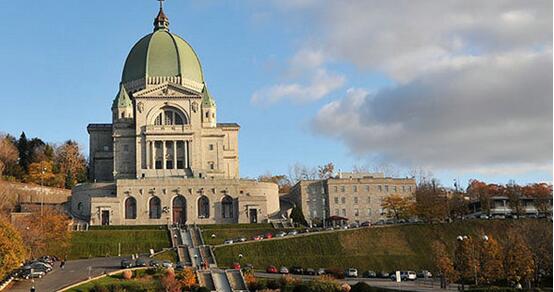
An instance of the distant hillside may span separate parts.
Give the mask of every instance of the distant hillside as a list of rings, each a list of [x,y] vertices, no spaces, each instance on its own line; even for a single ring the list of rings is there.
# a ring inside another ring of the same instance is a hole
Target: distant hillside
[[[453,250],[458,235],[480,236],[484,233],[493,236],[502,243],[506,240],[506,230],[513,229],[523,235],[532,247],[534,239],[542,238],[548,238],[552,251],[552,224],[550,220],[525,219],[527,220],[474,220],[447,224],[423,225],[407,225],[376,228],[378,227],[310,235],[287,239],[256,242],[245,244],[223,246],[215,249],[215,254],[218,262],[223,266],[228,266],[233,262],[237,262],[239,253],[243,255],[242,263],[251,263],[258,269],[264,269],[267,265],[288,266],[298,265],[303,267],[320,268],[343,268],[354,267],[364,271],[370,270],[379,271],[391,271],[397,269],[426,270],[432,270],[432,260],[431,243],[435,240],[441,240],[447,245],[449,249]]]

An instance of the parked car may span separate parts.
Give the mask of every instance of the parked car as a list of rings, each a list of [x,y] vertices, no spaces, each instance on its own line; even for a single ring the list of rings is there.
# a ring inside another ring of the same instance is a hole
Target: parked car
[[[52,264],[56,261],[55,260],[53,257],[47,256],[43,256],[37,259],[37,261],[38,261],[49,264],[50,265],[54,265]]]
[[[288,232],[288,235],[297,235],[298,233],[298,231],[294,230],[292,230]]]
[[[273,234],[271,233],[266,233],[264,236],[265,239],[269,239],[273,238]]]
[[[489,219],[489,216],[485,214],[482,214],[478,217],[481,219]]]
[[[236,240],[239,242],[244,242],[248,239],[245,237],[241,237]]]
[[[279,270],[279,273],[282,274],[288,274],[289,272],[288,268],[284,266],[281,266]]]
[[[352,228],[357,228],[361,225],[358,223],[354,222],[352,223],[351,223],[349,227]]]
[[[290,268],[290,273],[294,274],[298,274],[299,275],[303,274],[303,270],[304,271],[302,267],[296,266],[294,266]]]
[[[248,263],[243,266],[245,267],[242,267],[242,272],[250,272],[254,270],[254,268],[253,264],[249,263]]]
[[[122,259],[124,260],[121,260],[121,268],[131,268],[135,265],[134,264],[131,260],[126,259]]]
[[[173,263],[172,262],[168,260],[164,260],[162,263],[162,267],[167,268],[171,268],[173,267]]]
[[[325,269],[323,268],[319,268],[316,272],[317,275],[325,275],[326,273]]]
[[[368,221],[364,221],[366,222],[363,222],[359,225],[362,227],[370,227],[371,225],[372,224]]]
[[[236,262],[232,263],[230,268],[236,270],[240,270],[241,268],[240,263]]]
[[[234,242],[234,240],[232,239],[226,239],[224,242],[224,244],[233,244]]]
[[[315,270],[311,268],[307,268],[304,272],[305,275],[316,275],[316,271]]]
[[[374,271],[373,271],[369,270],[371,271],[367,271],[363,273],[363,277],[368,278],[375,278],[377,277],[377,273]]]
[[[177,270],[184,270],[186,268],[186,264],[183,262],[180,261],[176,263],[175,268]]]
[[[407,271],[408,280],[412,280],[412,281],[417,279],[417,276],[416,272],[412,271]]]
[[[49,264],[38,261],[35,261],[29,264],[29,265],[32,269],[44,271],[46,273],[52,271],[53,267],[50,265]]]
[[[267,273],[278,273],[278,271],[276,267],[271,265],[267,267],[266,270]]]
[[[154,259],[149,262],[149,266],[156,268],[162,267],[162,261],[155,259]]]
[[[19,275],[20,278],[26,279],[37,278],[41,278],[45,276],[47,274],[43,271],[32,269],[24,269]]]
[[[401,271],[400,273],[401,281],[405,281],[410,280],[412,281],[417,279],[417,274],[413,271]],[[396,281],[396,272],[392,272],[390,278],[392,279],[390,280]]]
[[[138,267],[146,267],[148,264],[147,260],[143,258],[138,258],[135,262],[135,266]]]
[[[335,229],[331,226],[324,229],[327,231],[331,231]]]
[[[417,274],[417,277],[420,278],[432,278],[432,273],[427,270],[423,270]]]
[[[350,268],[346,270],[345,275],[347,277],[357,278],[358,276],[358,270],[354,268]]]
[[[263,236],[261,235],[257,235],[253,237],[252,240],[257,241],[258,241],[263,239]]]
[[[288,234],[287,233],[283,231],[280,231],[276,233],[275,236],[276,237],[284,237]]]
[[[378,273],[377,276],[377,277],[382,278],[387,278],[389,277],[389,273],[384,271],[382,271]]]

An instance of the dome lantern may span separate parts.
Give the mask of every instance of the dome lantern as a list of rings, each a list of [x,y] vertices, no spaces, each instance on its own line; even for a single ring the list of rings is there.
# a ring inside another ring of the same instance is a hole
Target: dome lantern
[[[163,1],[165,0],[158,0],[160,3],[160,8],[159,12],[154,21],[154,31],[160,30],[161,29],[169,31],[169,20],[167,16],[165,14],[163,10]]]

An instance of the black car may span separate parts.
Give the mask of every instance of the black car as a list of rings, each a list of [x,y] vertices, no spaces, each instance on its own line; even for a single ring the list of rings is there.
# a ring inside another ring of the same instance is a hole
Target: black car
[[[175,269],[180,271],[185,269],[186,265],[184,262],[177,262],[175,268]]]
[[[140,258],[135,261],[135,266],[138,267],[144,267],[148,266],[148,264],[147,260],[143,258]]]
[[[121,268],[130,268],[134,266],[134,264],[131,260],[123,259],[121,262]]]
[[[304,273],[306,275],[316,275],[316,271],[315,270],[311,268],[307,268]]]
[[[295,274],[302,275],[304,271],[302,267],[296,266],[294,266],[289,269],[290,273]]]
[[[156,268],[162,267],[162,261],[154,259],[149,262],[149,266]]]
[[[382,271],[378,273],[377,276],[379,278],[389,278],[390,274],[387,272]]]
[[[375,278],[377,277],[377,273],[376,272],[369,270],[371,271],[367,271],[363,273],[363,277],[366,278]]]

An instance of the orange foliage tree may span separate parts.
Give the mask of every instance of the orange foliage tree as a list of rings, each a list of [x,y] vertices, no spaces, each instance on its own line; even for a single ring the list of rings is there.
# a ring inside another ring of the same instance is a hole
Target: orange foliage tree
[[[491,284],[497,281],[502,279],[504,275],[503,264],[503,252],[502,247],[499,242],[489,235],[488,240],[484,240],[480,242],[480,250],[481,280],[488,284]]]
[[[162,286],[166,292],[181,292],[182,290],[181,282],[177,279],[175,273],[173,269],[168,269],[165,272],[163,276],[160,280]]]
[[[70,219],[60,211],[50,208],[45,207],[42,217],[40,211],[36,211],[29,215],[24,217],[17,221],[16,225],[22,236],[24,244],[30,249],[32,257],[37,257],[47,255],[62,257],[66,257],[70,246],[71,234],[69,230]]]
[[[394,194],[384,197],[381,203],[381,206],[388,216],[397,220],[404,219],[408,219],[414,212],[414,204],[412,198]]]
[[[0,217],[0,279],[4,278],[8,273],[22,264],[27,257],[27,251],[20,234],[4,217]]]
[[[433,260],[435,267],[440,275],[444,278],[444,283],[446,284],[456,281],[458,277],[458,274],[455,269],[451,256],[448,251],[446,247],[442,242],[438,241],[434,241],[431,246],[432,248]]]
[[[182,271],[179,276],[180,282],[182,286],[186,289],[189,289],[197,284],[197,280],[194,272],[191,268],[187,268]]]

